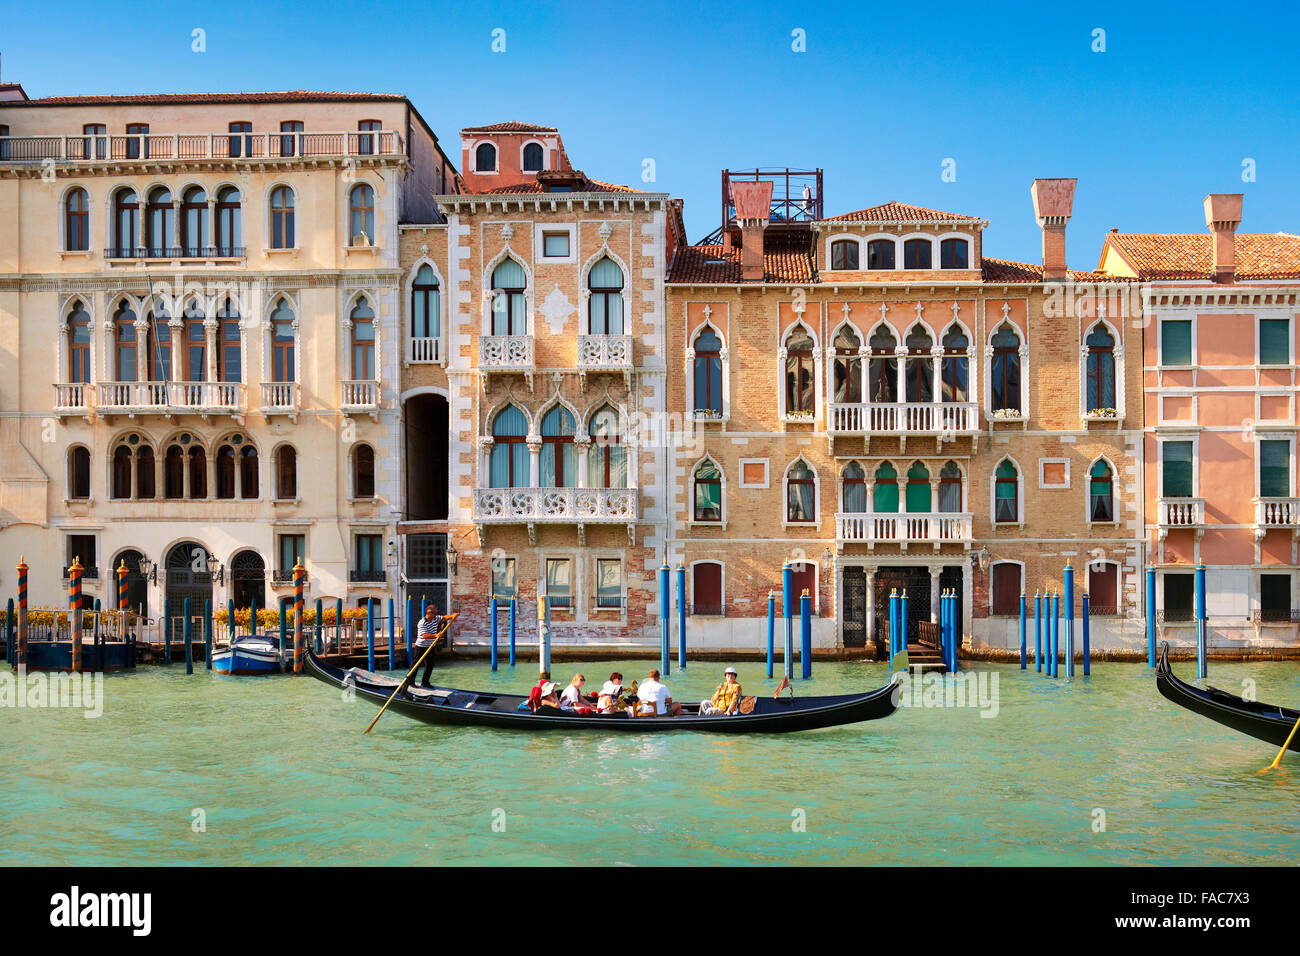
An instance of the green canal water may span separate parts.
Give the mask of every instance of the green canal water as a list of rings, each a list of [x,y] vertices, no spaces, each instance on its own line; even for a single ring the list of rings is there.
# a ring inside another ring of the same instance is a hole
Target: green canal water
[[[1145,665],[1100,664],[1089,679],[1051,681],[1009,665],[986,665],[998,678],[998,716],[982,717],[979,709],[905,708],[887,720],[809,733],[770,736],[539,734],[431,727],[387,714],[369,737],[361,734],[375,710],[307,677],[220,678],[174,665],[107,676],[102,718],[88,720],[77,710],[0,709],[0,864],[611,864],[1294,864],[1300,852],[1300,758],[1287,757],[1283,772],[1259,775],[1274,751],[1163,701]],[[1242,678],[1254,677],[1258,699],[1295,704],[1300,698],[1300,666],[1294,663],[1211,664],[1213,684],[1240,692]],[[889,675],[881,664],[817,663],[814,680],[795,683],[800,695],[846,692],[883,684]],[[524,693],[536,664],[491,673],[483,662],[443,667],[437,683]],[[668,679],[677,700],[705,697],[719,679],[720,664],[697,662]],[[642,661],[581,667],[596,687],[613,668],[638,676],[650,665]],[[744,664],[740,676],[748,692],[772,692],[759,664]]]

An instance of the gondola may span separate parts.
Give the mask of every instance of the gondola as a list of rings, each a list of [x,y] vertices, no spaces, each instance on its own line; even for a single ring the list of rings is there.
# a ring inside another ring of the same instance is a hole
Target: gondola
[[[684,705],[682,716],[630,717],[625,713],[605,715],[582,715],[565,712],[533,713],[526,708],[526,697],[437,687],[429,689],[412,686],[394,699],[388,709],[425,723],[535,730],[593,730],[640,733],[687,730],[727,733],[781,733],[837,726],[888,717],[899,707],[900,687],[897,680],[865,694],[796,698],[754,698],[752,711],[731,716],[699,714],[699,704]],[[321,659],[308,649],[305,665],[311,676],[382,706],[400,684],[397,679],[368,672],[360,668],[341,669]]]
[[[1300,715],[1300,711],[1279,706],[1246,700],[1216,688],[1201,689],[1180,680],[1172,673],[1169,662],[1169,645],[1166,641],[1162,646],[1156,670],[1157,688],[1164,697],[1176,704],[1228,727],[1279,747],[1283,745]],[[1300,753],[1300,734],[1292,739],[1288,750]]]

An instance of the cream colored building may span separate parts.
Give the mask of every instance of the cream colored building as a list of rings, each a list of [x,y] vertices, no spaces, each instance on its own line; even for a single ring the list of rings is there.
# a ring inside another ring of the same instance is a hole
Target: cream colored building
[[[131,602],[156,616],[165,598],[270,603],[290,594],[287,571],[300,555],[309,572],[309,596],[355,604],[388,591],[397,563],[396,519],[401,507],[399,366],[402,347],[398,223],[437,220],[434,195],[459,192],[459,177],[427,124],[404,96],[371,94],[295,93],[61,97],[32,100],[11,85],[0,98],[0,436],[0,590],[13,593],[19,554],[30,564],[33,603],[65,601],[59,571],[77,557],[92,570],[85,592],[108,603],[107,574],[124,559],[130,569]]]

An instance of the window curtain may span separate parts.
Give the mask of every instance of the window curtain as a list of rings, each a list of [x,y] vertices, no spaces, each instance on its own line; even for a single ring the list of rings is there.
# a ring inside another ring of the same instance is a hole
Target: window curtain
[[[899,509],[899,492],[897,482],[897,471],[890,465],[886,464],[877,469],[875,476],[875,483],[873,489],[873,511],[880,513],[897,513]]]
[[[561,406],[556,406],[543,419],[541,430],[543,437],[564,437],[570,440],[563,442],[543,442],[540,463],[540,483],[542,487],[576,487],[577,469],[577,460],[576,448],[572,441],[576,425],[573,415]],[[563,476],[559,474],[561,461]]]
[[[908,513],[929,513],[931,509],[931,489],[929,471],[923,466],[918,464],[909,468],[907,485],[905,495],[906,509]]]

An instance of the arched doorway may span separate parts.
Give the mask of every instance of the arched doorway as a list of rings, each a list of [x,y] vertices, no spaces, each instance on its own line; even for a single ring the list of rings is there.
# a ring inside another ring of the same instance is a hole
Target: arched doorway
[[[448,464],[449,460],[449,409],[447,399],[434,393],[411,396],[404,404],[405,458],[406,468],[406,520],[447,520],[449,512]]]
[[[255,600],[259,609],[266,608],[265,579],[265,561],[256,551],[244,550],[235,555],[231,562],[231,571],[232,585],[231,594],[235,607],[241,609],[250,607],[250,602]]]
[[[174,642],[183,640],[184,602],[189,597],[191,617],[202,617],[205,602],[212,600],[213,592],[211,574],[207,571],[206,562],[209,553],[204,546],[190,540],[175,545],[168,553],[166,561],[166,577],[165,594],[170,616],[171,638]]]
[[[110,592],[110,605],[116,609],[118,600],[117,583],[117,569],[122,563],[126,565],[128,572],[125,578],[127,594],[127,605],[129,609],[144,618],[148,618],[148,588],[146,579],[140,571],[141,552],[132,549],[121,552],[109,570],[109,581],[113,583]]]

